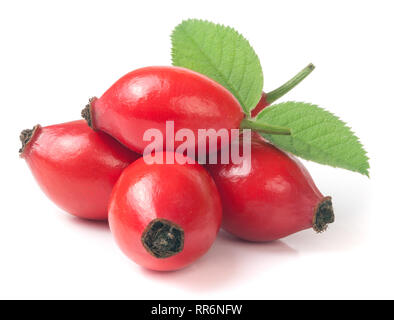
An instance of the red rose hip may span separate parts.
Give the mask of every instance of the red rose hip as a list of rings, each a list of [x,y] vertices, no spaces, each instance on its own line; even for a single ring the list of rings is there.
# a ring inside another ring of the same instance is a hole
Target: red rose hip
[[[114,188],[109,205],[109,224],[115,239],[123,252],[136,263],[150,269],[162,271],[176,270],[185,267],[203,255],[211,246],[215,239],[221,223],[222,213],[220,198],[214,182],[206,170],[198,164],[146,164],[143,158],[141,158],[125,169]]]
[[[83,218],[98,220],[107,220],[107,210],[108,202],[112,189],[124,168],[140,156],[128,150],[107,134],[100,132],[95,132],[89,128],[85,121],[81,120],[44,127],[37,125],[31,130],[24,130],[21,134],[22,147],[20,151],[20,156],[25,159],[36,180],[46,195],[61,208],[73,215]]]
[[[324,197],[317,188],[307,170],[296,158],[285,153],[265,141],[256,134],[252,137],[250,166],[246,165],[247,158],[244,158],[241,164],[225,164],[209,165],[208,168],[217,185],[223,203],[223,228],[230,233],[242,239],[253,241],[269,241],[276,240],[305,229],[312,228],[318,232],[324,231],[329,223],[334,222],[334,216],[330,197]]]
[[[181,142],[176,141],[173,150],[165,150],[167,136],[166,131],[166,121],[174,121],[174,132],[186,128],[192,130],[196,138],[198,129],[223,129],[227,130],[239,128],[244,116],[242,109],[237,99],[226,89],[218,83],[203,75],[185,68],[166,66],[154,66],[138,69],[127,74],[114,83],[99,99],[93,98],[88,106],[82,111],[82,115],[93,129],[101,130],[109,134],[126,146],[140,154],[151,141],[143,141],[144,132],[149,129],[159,129],[164,138],[164,150],[174,151]]]

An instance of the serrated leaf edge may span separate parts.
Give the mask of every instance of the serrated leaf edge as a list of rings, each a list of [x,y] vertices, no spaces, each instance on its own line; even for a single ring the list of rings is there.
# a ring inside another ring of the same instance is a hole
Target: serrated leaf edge
[[[282,104],[293,103],[297,104],[301,103],[307,106],[315,107],[327,113],[337,120],[343,124],[344,128],[348,129],[355,139],[354,142],[358,143],[362,152],[360,155],[364,158],[365,162],[365,167],[362,167],[357,170],[355,169],[346,169],[348,170],[360,173],[369,177],[369,171],[370,167],[368,154],[360,140],[356,135],[350,126],[349,126],[342,120],[337,116],[331,112],[315,104],[310,103],[306,102],[292,101],[289,101],[278,104],[272,105],[268,107],[261,111],[257,117],[257,119],[262,118],[263,114],[269,112],[274,107]],[[309,140],[308,144],[304,139],[297,138],[307,145],[309,149],[311,148]],[[331,166],[337,168],[341,168],[338,166],[327,163],[317,162],[319,163]],[[323,150],[317,147],[315,148],[324,154],[327,154],[327,150]],[[296,155],[309,161],[315,161],[306,157],[300,155]],[[269,138],[270,135],[263,135],[268,139],[275,145],[274,141],[272,141]],[[306,128],[298,132],[301,132],[310,129],[310,127]],[[283,112],[281,116],[287,113],[288,112]],[[282,124],[285,126],[289,126],[287,122],[287,124]],[[318,123],[314,125],[319,125]],[[332,147],[339,146],[336,145]],[[337,160],[339,158],[335,157]],[[319,138],[313,139],[315,140]],[[342,159],[338,160],[342,161]]]
[[[225,87],[228,88],[238,101],[239,101],[245,112],[249,114],[251,110],[248,110],[246,103],[249,97],[251,89],[249,90],[245,101],[242,100],[237,93],[242,85],[242,82],[240,82],[240,86],[237,90],[231,85],[221,71],[217,69],[211,58],[206,54],[189,34],[183,29],[184,34],[191,40],[202,54],[202,55],[206,57],[209,62],[211,66],[220,76],[220,78],[224,80],[223,83],[226,83]],[[173,44],[174,34],[181,28],[185,22],[200,22],[207,23],[216,27],[221,27],[233,31],[237,37],[243,39],[248,44],[252,51],[254,56],[257,60],[262,76],[263,76],[262,68],[260,60],[258,56],[248,40],[248,39],[232,27],[221,24],[214,23],[208,20],[200,19],[185,19],[179,24],[174,28],[171,34],[171,41]],[[175,61],[175,57],[174,46],[172,46],[171,51],[171,60],[173,65],[176,65]],[[243,71],[243,78],[245,77],[246,71]],[[256,105],[260,97],[256,98]],[[262,80],[262,90],[264,83]],[[250,109],[253,109],[253,105]]]

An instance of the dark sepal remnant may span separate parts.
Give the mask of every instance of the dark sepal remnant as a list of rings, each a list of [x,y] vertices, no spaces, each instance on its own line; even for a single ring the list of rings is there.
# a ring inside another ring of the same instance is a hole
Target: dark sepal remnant
[[[22,144],[22,146],[19,150],[19,154],[22,154],[26,146],[29,142],[37,130],[40,126],[41,125],[37,125],[30,129],[25,129],[20,133],[20,137],[19,137]]]
[[[330,223],[333,223],[335,220],[332,203],[331,197],[325,197],[318,205],[315,211],[315,213],[313,221],[313,228],[316,232],[320,233],[325,231]]]
[[[148,252],[153,256],[157,258],[167,258],[177,254],[183,250],[184,242],[184,232],[182,228],[178,225],[168,220],[159,218],[151,221],[144,231],[141,239],[143,245]]]
[[[98,98],[95,97],[93,97],[89,99],[89,102],[84,108],[81,112],[81,116],[86,120],[89,126],[90,127],[94,129],[93,127],[92,118],[92,113],[91,115],[92,107],[92,102]]]

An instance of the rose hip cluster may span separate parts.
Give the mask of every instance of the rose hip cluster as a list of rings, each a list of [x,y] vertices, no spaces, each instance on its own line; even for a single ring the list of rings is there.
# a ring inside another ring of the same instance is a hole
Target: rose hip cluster
[[[93,98],[81,113],[87,121],[82,120],[44,127],[37,125],[31,130],[22,130],[20,156],[25,159],[39,185],[49,198],[62,209],[78,217],[95,220],[108,220],[112,232],[122,251],[131,259],[142,266],[155,270],[175,270],[185,267],[203,255],[212,246],[220,227],[241,239],[252,241],[273,241],[308,228],[321,232],[335,220],[330,197],[325,197],[320,193],[306,169],[297,159],[273,146],[256,133],[252,133],[250,166],[235,162],[201,165],[192,161],[184,155],[185,161],[159,164],[147,164],[141,155],[148,143],[142,139],[145,131],[153,128],[162,132],[165,142],[166,134],[165,123],[169,120],[174,121],[175,129],[187,128],[197,135],[199,129],[231,130],[239,129],[245,116],[239,103],[229,91],[208,77],[187,69],[176,67],[147,67],[128,73],[107,90],[101,98]],[[163,150],[163,159],[173,155],[174,150]],[[197,140],[194,147],[199,148]]]

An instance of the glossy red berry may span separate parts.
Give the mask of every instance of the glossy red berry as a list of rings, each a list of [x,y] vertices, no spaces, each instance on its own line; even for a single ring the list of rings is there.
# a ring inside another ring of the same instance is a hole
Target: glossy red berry
[[[211,246],[215,239],[221,223],[222,213],[220,198],[214,182],[206,170],[198,164],[153,164],[149,165],[141,158],[129,166],[122,174],[114,188],[109,205],[109,224],[116,241],[124,253],[136,263],[150,269],[164,271],[180,269],[188,265],[203,255]]]
[[[108,201],[113,187],[124,168],[139,157],[136,153],[129,151],[105,133],[92,131],[88,126],[85,121],[81,120],[46,127],[36,126],[31,130],[24,130],[21,134],[22,147],[20,151],[20,156],[25,159],[36,180],[46,195],[61,208],[69,213],[82,218],[101,220],[107,219],[107,211]]]
[[[201,74],[184,68],[167,66],[155,66],[138,69],[122,77],[105,92],[101,98],[93,98],[90,103],[81,113],[92,128],[106,132],[131,149],[141,154],[150,141],[143,141],[143,136],[147,129],[159,129],[164,138],[164,150],[174,151],[181,142],[175,141],[174,148],[166,149],[166,121],[174,121],[174,131],[176,132],[180,129],[191,129],[196,138],[198,129],[230,130],[239,128],[244,116],[241,106],[235,97],[226,89],[216,82]],[[192,145],[196,146],[197,140]]]
[[[311,228],[318,232],[324,231],[329,223],[334,222],[334,216],[330,197],[324,197],[316,187],[310,175],[302,164],[294,157],[283,152],[254,134],[251,145],[251,159],[250,166],[245,165],[248,159],[244,158],[242,164],[227,164],[209,165],[208,168],[217,185],[223,203],[223,228],[227,231],[240,238],[251,241],[270,241],[282,238],[299,231]]]

